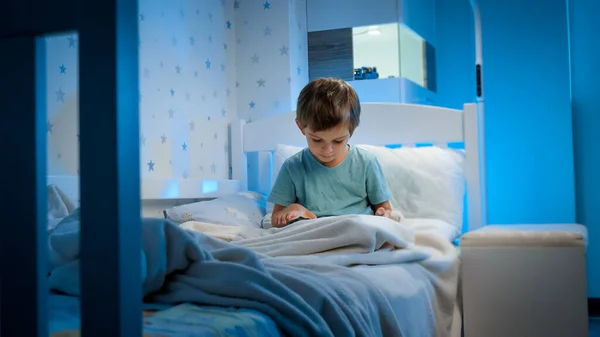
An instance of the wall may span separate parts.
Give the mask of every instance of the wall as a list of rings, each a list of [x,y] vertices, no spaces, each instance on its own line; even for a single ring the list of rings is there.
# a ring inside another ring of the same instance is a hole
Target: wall
[[[306,0],[267,1],[263,0],[233,1],[235,18],[232,24],[236,34],[235,43],[227,48],[235,50],[235,59],[236,73],[233,87],[236,95],[238,116],[250,122],[256,120],[295,109],[297,98],[301,90],[308,82],[308,60],[306,10]],[[265,193],[269,191],[260,190],[260,182],[270,178],[259,174],[258,167],[271,158],[269,153],[253,153],[248,155],[248,163],[249,189]]]
[[[307,20],[309,32],[361,26],[367,26],[388,23],[398,22],[398,0],[377,0],[375,6],[373,1],[369,0],[307,0]],[[340,15],[340,9],[343,9],[343,15]]]
[[[510,1],[480,0],[482,22],[485,102],[488,200],[490,223],[572,223],[575,219],[575,204],[572,118],[571,114],[568,37],[566,5],[564,0],[529,1]]]
[[[424,39],[434,45],[437,44],[436,34],[437,34],[435,17],[437,2],[443,2],[450,3],[456,0],[397,0],[400,2],[399,11],[399,15],[400,21],[409,27]]]
[[[139,8],[140,44],[140,144],[142,177],[165,178],[192,178],[227,179],[229,175],[227,123],[239,117],[250,120],[293,109],[298,93],[307,82],[306,7],[304,0],[277,1],[272,3],[262,0],[203,0],[201,7],[193,0],[181,0],[167,4],[146,0],[140,0]],[[79,173],[78,139],[78,38],[76,33],[47,36],[48,130],[48,175],[74,175]]]
[[[306,0],[269,1],[259,0],[238,1],[234,10],[235,16],[234,26],[236,37],[235,42],[236,78],[235,85],[237,97],[237,108],[239,116],[245,119],[254,120],[278,113],[295,109],[297,97],[301,89],[308,81],[308,61],[306,19]]]
[[[600,298],[600,245],[596,240],[600,233],[600,209],[597,204],[600,199],[600,180],[597,175],[600,170],[600,153],[597,149],[597,145],[600,141],[598,130],[600,123],[600,98],[597,93],[597,74],[600,74],[600,45],[595,42],[600,31],[600,22],[597,18],[597,13],[600,13],[600,3],[595,0],[569,0],[570,22],[572,90],[573,127],[576,186],[577,214],[577,221],[587,226],[590,239],[587,252],[588,256],[588,291],[589,297]]]
[[[140,132],[141,169],[142,177],[181,178],[195,177],[223,179],[229,176],[227,150],[227,122],[236,117],[234,104],[227,96],[228,88],[227,77],[232,71],[229,67],[227,50],[222,47],[233,42],[234,36],[226,26],[226,22],[233,13],[233,8],[226,7],[219,1],[207,1],[201,6],[195,6],[195,1],[181,1],[170,4],[141,0],[139,5],[140,47]],[[78,173],[78,76],[77,65],[78,41],[77,34],[49,36],[46,40],[47,45],[48,113],[48,175],[73,175]]]
[[[435,6],[435,21],[437,41],[435,46],[436,58],[437,88],[436,105],[453,108],[461,109],[465,102],[473,102],[475,98],[475,54],[473,13],[469,0],[437,0]]]

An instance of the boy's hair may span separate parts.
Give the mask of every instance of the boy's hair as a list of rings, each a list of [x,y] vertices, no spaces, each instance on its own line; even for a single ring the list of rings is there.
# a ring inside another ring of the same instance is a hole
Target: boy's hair
[[[320,78],[309,82],[302,90],[297,101],[296,117],[297,121],[304,127],[308,127],[314,131],[323,131],[328,130],[342,123],[347,123],[351,136],[359,124],[361,108],[358,96],[353,88],[343,80],[335,78]]]

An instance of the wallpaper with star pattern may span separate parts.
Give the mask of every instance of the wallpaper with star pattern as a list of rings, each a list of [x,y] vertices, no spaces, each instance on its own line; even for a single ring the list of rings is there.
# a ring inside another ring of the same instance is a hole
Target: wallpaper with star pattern
[[[306,0],[178,0],[167,3],[149,0],[140,0],[139,4],[140,146],[142,177],[164,178],[229,179],[229,163],[228,124],[237,117],[251,121],[294,109],[298,93],[308,81],[307,33],[306,28]],[[78,37],[76,33],[47,36],[47,97],[48,175],[74,175],[79,173],[78,140]],[[250,166],[257,161],[249,160]]]

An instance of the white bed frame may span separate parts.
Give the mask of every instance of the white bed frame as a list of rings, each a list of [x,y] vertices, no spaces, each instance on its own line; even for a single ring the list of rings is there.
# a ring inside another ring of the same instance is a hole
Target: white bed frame
[[[350,141],[355,144],[415,146],[417,144],[430,143],[436,146],[446,147],[450,143],[463,142],[465,151],[467,192],[468,231],[473,231],[487,224],[486,204],[483,115],[477,104],[465,104],[462,110],[423,105],[391,103],[362,103],[361,123]],[[231,124],[231,160],[232,180],[188,179],[158,179],[142,178],[141,183],[141,196],[144,216],[161,216],[162,210],[176,204],[187,203],[191,200],[210,199],[248,189],[249,181],[256,179],[261,180],[255,185],[262,186],[261,190],[270,188],[272,169],[272,152],[278,144],[305,146],[306,140],[299,131],[295,123],[295,110],[250,123],[240,120]],[[56,185],[75,201],[79,199],[79,179],[75,176],[48,176],[47,183]],[[258,177],[249,177],[247,166],[247,153],[261,152],[267,155],[267,160],[259,160]]]
[[[448,143],[464,142],[466,160],[467,208],[468,230],[472,231],[487,224],[486,204],[483,111],[477,104],[465,104],[462,110],[423,105],[391,103],[361,103],[361,121],[350,141],[355,144],[416,146],[416,144],[431,143],[436,146],[447,147]],[[272,152],[278,144],[306,146],[306,140],[299,131],[295,122],[295,111],[286,113],[249,123],[239,120],[231,126],[232,179],[239,181],[242,189],[248,189],[248,182],[252,177],[248,177],[247,154],[253,152]],[[270,176],[271,160],[259,163],[259,176]]]

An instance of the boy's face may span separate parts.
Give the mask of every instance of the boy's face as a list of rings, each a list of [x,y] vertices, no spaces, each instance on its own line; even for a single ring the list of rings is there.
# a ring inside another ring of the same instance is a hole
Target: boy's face
[[[349,127],[345,124],[341,124],[328,130],[320,131],[314,131],[309,127],[304,128],[297,122],[298,126],[303,134],[307,139],[309,149],[313,156],[322,164],[329,167],[334,167],[343,161],[347,152],[347,144],[350,137]]]

